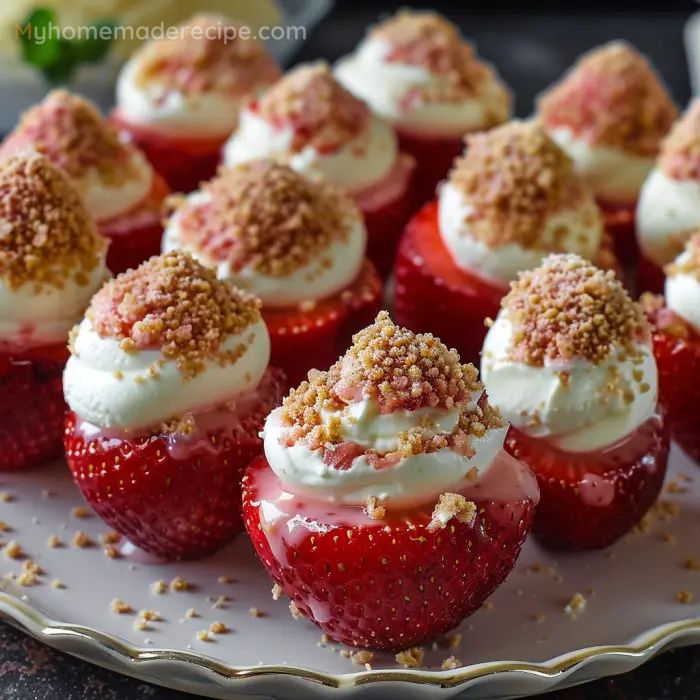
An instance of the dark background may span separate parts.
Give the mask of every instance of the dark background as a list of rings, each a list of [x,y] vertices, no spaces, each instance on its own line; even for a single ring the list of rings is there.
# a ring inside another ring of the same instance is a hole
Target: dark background
[[[582,51],[613,38],[626,38],[652,59],[680,105],[687,103],[690,93],[683,39],[683,25],[697,5],[690,0],[652,0],[621,1],[579,0],[503,2],[498,0],[451,2],[389,2],[385,0],[336,0],[336,10],[312,33],[297,60],[325,58],[331,61],[351,50],[363,34],[367,25],[401,5],[437,9],[461,26],[463,33],[475,41],[482,56],[495,64],[516,95],[516,112],[520,116],[531,114],[534,96],[561,75]],[[189,696],[125,678],[53,651],[0,623],[0,700],[186,700]],[[698,700],[700,696],[700,647],[666,653],[633,673],[546,696],[550,700]],[[231,1],[231,14],[235,16],[235,0]]]

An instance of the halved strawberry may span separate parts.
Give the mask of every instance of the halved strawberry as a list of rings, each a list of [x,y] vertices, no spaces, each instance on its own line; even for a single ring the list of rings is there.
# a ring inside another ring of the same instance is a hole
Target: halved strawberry
[[[409,511],[387,514],[383,520],[370,519],[361,507],[327,505],[287,494],[263,457],[251,463],[243,480],[243,520],[258,555],[270,575],[300,611],[334,639],[353,646],[398,650],[429,641],[454,628],[463,618],[478,608],[513,568],[532,521],[533,505],[529,499],[496,501],[471,499],[477,507],[474,521],[449,520],[445,528],[429,527],[434,504]]]
[[[134,437],[119,437],[107,434],[86,438],[75,413],[67,412],[64,440],[67,461],[74,479],[87,501],[106,522],[140,548],[165,559],[179,559],[200,557],[222,546],[242,529],[240,513],[241,495],[240,480],[248,463],[263,452],[259,434],[266,416],[280,401],[287,386],[281,370],[269,369],[261,382],[256,396],[236,413],[222,415],[222,425],[192,436],[163,432]]]
[[[389,275],[393,265],[397,246],[403,228],[418,205],[414,202],[412,184],[415,167],[415,162],[411,156],[402,153],[397,160],[395,167],[383,180],[360,192],[353,194],[354,198],[363,215],[368,235],[367,254],[384,278]]]
[[[645,292],[650,292],[654,294],[663,294],[665,283],[665,275],[663,268],[641,253],[638,262],[636,282],[636,290],[639,295]]]
[[[164,180],[154,172],[152,187],[147,197],[129,210],[109,219],[98,222],[99,233],[110,240],[107,257],[107,265],[111,272],[117,274],[131,268],[136,268],[141,262],[159,253],[163,231],[163,203],[170,191]]]
[[[399,245],[395,271],[396,283],[394,309],[397,322],[415,332],[431,332],[449,346],[456,348],[464,362],[478,362],[486,331],[485,319],[495,317],[499,310],[501,298],[507,293],[507,287],[489,283],[457,267],[443,241],[439,231],[437,202],[433,201],[424,206],[409,222]]]
[[[437,185],[447,177],[455,159],[463,153],[465,144],[463,135],[448,137],[432,134],[423,134],[397,129],[397,134],[401,150],[412,155],[416,160],[417,165],[414,180],[414,211],[421,206],[435,197]]]
[[[648,314],[653,330],[654,352],[658,368],[660,401],[665,410],[672,436],[682,449],[694,460],[700,464],[700,414],[698,410],[700,403],[700,337],[685,321],[662,306],[648,309]]]
[[[620,205],[609,204],[603,201],[597,201],[603,216],[605,229],[611,237],[617,259],[625,265],[631,265],[635,263],[639,255],[639,250],[636,235],[636,204]]]
[[[294,309],[271,309],[263,308],[262,313],[270,334],[271,344],[271,364],[284,370],[293,387],[305,379],[309,369],[329,367],[351,344],[352,335],[372,322],[381,308],[382,300],[382,282],[376,269],[370,261],[366,259],[356,280],[351,286],[331,297],[317,302],[312,308]]]
[[[0,470],[18,470],[37,465],[60,455],[65,407],[62,386],[62,374],[68,355],[67,347],[62,344],[33,349],[20,353],[9,353],[0,351]]]
[[[543,439],[530,437],[514,428],[510,429],[505,444],[507,451],[532,468],[538,479],[541,496],[532,532],[546,545],[553,548],[579,550],[608,547],[635,526],[653,504],[660,493],[666,472],[669,448],[669,432],[664,418],[660,415],[651,418],[620,442],[600,450],[577,453],[560,450]]]
[[[127,139],[142,150],[153,167],[164,179],[172,190],[178,192],[189,192],[198,188],[200,183],[213,177],[221,160],[221,151],[228,135],[214,136],[204,135],[200,137],[168,134],[151,127],[133,124],[120,115],[119,110],[115,110],[110,116],[110,120]]]

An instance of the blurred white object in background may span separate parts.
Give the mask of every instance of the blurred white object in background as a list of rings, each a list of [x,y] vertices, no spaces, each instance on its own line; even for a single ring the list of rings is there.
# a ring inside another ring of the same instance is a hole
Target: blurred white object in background
[[[685,27],[684,36],[685,46],[688,60],[688,64],[692,94],[695,95],[700,95],[700,11],[692,15],[688,20]]]
[[[20,113],[41,99],[51,87],[38,69],[22,61],[20,50],[20,43],[16,35],[17,24],[22,24],[33,10],[46,8],[55,12],[59,24],[64,27],[78,27],[106,19],[114,20],[122,26],[140,27],[171,26],[180,23],[196,12],[218,12],[229,16],[256,30],[262,27],[305,27],[307,34],[332,6],[332,0],[99,0],[1,0],[0,6],[0,134],[8,132],[15,124]],[[120,41],[113,44],[104,60],[98,63],[79,65],[65,87],[91,99],[105,112],[114,103],[114,85],[120,66],[139,42]],[[291,31],[285,34],[284,38],[267,41],[268,50],[282,65],[286,64],[303,41],[303,33]]]

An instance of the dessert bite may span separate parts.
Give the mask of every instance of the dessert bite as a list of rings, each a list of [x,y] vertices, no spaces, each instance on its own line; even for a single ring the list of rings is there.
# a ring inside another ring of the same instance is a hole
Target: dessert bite
[[[404,9],[373,27],[352,54],[339,61],[335,68],[336,76],[347,89],[368,103],[372,110],[394,126],[402,150],[413,155],[417,162],[415,182],[417,204],[421,204],[433,198],[436,186],[447,174],[454,160],[462,151],[464,134],[484,130],[504,122],[511,117],[512,101],[510,92],[491,66],[479,59],[471,45],[466,42],[455,25],[437,13]]]
[[[618,255],[626,261],[633,261],[637,254],[635,236],[635,209],[641,186],[654,164],[661,142],[676,118],[678,111],[660,77],[646,58],[625,41],[614,41],[585,53],[562,80],[544,93],[538,101],[538,112],[544,127],[561,147],[573,158],[576,168],[592,189],[605,215],[606,226],[613,237]]]
[[[507,425],[488,403],[474,366],[461,364],[458,354],[431,335],[417,335],[395,325],[383,311],[373,324],[356,335],[350,348],[328,371],[312,373],[267,419],[264,430],[265,456],[251,463],[243,480],[243,517],[248,532],[263,565],[299,611],[334,639],[353,646],[398,650],[429,641],[446,632],[479,607],[512,569],[529,529],[538,494],[537,484],[529,469],[502,450]]]
[[[552,255],[539,268],[521,274],[502,303],[502,307],[484,342],[481,369],[489,399],[512,425],[505,443],[509,453],[530,466],[537,476],[542,494],[533,531],[546,544],[555,548],[584,549],[607,547],[632,528],[651,507],[659,493],[666,471],[669,446],[668,430],[657,406],[657,372],[648,325],[643,313],[611,271],[603,271],[576,255]]]
[[[162,175],[173,190],[187,192],[197,188],[200,182],[213,176],[220,160],[222,146],[237,124],[242,103],[279,78],[279,68],[260,41],[241,35],[239,24],[223,15],[196,14],[177,28],[175,35],[151,41],[140,48],[123,67],[117,83],[116,106],[111,119],[146,155],[156,171]]]
[[[231,136],[224,149],[224,163],[229,166],[263,158],[273,158],[304,174],[320,174],[330,183],[352,195],[363,214],[368,234],[368,253],[382,273],[387,273],[391,267],[399,235],[410,213],[410,186],[415,163],[412,157],[399,152],[395,135],[390,125],[371,113],[367,105],[338,84],[327,64],[316,63],[299,66],[286,74],[257,100],[252,101],[241,111],[238,129]]]
[[[696,462],[700,462],[700,416],[697,409],[700,404],[700,292],[700,231],[696,230],[687,243],[684,250],[673,263],[666,267],[665,298],[647,294],[642,297],[653,332],[654,351],[659,373],[659,393],[673,437],[680,447]]]
[[[310,369],[329,366],[348,346],[354,333],[370,323],[380,309],[382,294],[381,280],[374,266],[366,257],[366,233],[361,213],[349,197],[319,178],[306,177],[287,166],[267,160],[248,162],[222,170],[198,191],[176,201],[164,233],[163,250],[183,249],[204,264],[215,268],[219,277],[255,294],[262,302],[262,314],[270,333],[272,365],[283,369],[292,383],[300,383]]]
[[[576,173],[571,160],[536,123],[514,121],[490,131],[468,136],[465,156],[457,160],[436,201],[427,205],[411,219],[400,242],[396,263],[395,311],[398,321],[415,331],[433,331],[468,360],[477,361],[486,331],[483,321],[496,315],[502,298],[519,271],[535,268],[551,251],[576,253],[607,267],[615,267],[616,262],[604,231],[600,213],[589,190]]]
[[[641,190],[637,211],[637,239],[642,253],[638,273],[638,291],[662,292],[664,287],[664,266],[670,263],[683,251],[683,247],[690,235],[700,224],[700,99],[692,101],[664,141],[656,165],[649,175]]]
[[[106,279],[105,259],[107,244],[99,235],[79,196],[65,175],[46,158],[35,153],[26,153],[12,157],[0,164],[0,470],[23,469],[60,455],[64,408],[61,377],[68,355],[66,345],[70,329],[82,315],[92,295]]]
[[[259,433],[266,415],[281,399],[284,381],[282,372],[268,367],[269,337],[260,313],[258,300],[217,276],[183,252],[172,252],[152,259],[108,282],[93,298],[83,320],[73,333],[63,383],[67,411],[64,440],[66,456],[72,475],[87,501],[109,525],[145,551],[167,559],[200,557],[227,543],[240,529],[240,481],[244,467],[263,451]]]
[[[146,258],[158,252],[162,232],[161,205],[169,189],[137,149],[121,142],[116,131],[105,122],[95,106],[83,98],[63,90],[54,90],[40,103],[25,112],[18,125],[0,146],[0,160],[21,151],[32,149],[46,156],[52,163],[65,171],[82,198],[100,233],[110,240],[108,267],[115,273],[136,265]]]

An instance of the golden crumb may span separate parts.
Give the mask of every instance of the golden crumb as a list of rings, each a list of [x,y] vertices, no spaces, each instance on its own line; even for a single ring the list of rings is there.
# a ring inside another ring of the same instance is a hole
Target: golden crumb
[[[298,620],[303,619],[304,615],[293,600],[289,604],[289,610],[291,615],[294,620]]]
[[[462,666],[462,662],[454,656],[450,656],[443,660],[441,666],[441,670],[454,670]]]
[[[201,641],[209,642],[213,641],[208,630],[201,630],[197,632],[197,639]]]
[[[18,576],[17,581],[18,584],[25,587],[32,586],[39,583],[39,578],[36,572],[30,571],[25,570]]]
[[[54,579],[51,583],[51,587],[55,589],[64,589],[66,588],[66,584],[60,580],[58,579]]]
[[[235,583],[235,579],[227,575],[222,575],[217,578],[219,584],[226,584]]]
[[[22,571],[30,573],[37,575],[44,574],[40,567],[37,563],[30,559],[28,559],[23,562],[22,567]]]
[[[171,580],[170,585],[171,590],[178,592],[186,591],[190,589],[190,585],[183,577],[177,576]]]
[[[264,616],[264,614],[259,608],[255,607],[251,607],[248,612],[249,616],[254,618],[258,618]]]
[[[221,595],[216,598],[212,604],[212,609],[220,609],[226,607],[226,603],[230,600],[228,596],[224,595]]]
[[[92,547],[94,543],[88,535],[82,531],[77,531],[74,536],[72,542],[75,547],[82,548]]]
[[[208,359],[222,366],[235,363],[245,351],[249,340],[243,340],[234,347],[225,350],[221,347],[229,337],[242,333],[253,324],[260,321],[259,300],[237,289],[230,282],[218,280],[214,270],[205,267],[184,252],[175,251],[149,259],[134,270],[128,270],[107,283],[93,298],[87,314],[99,336],[119,339],[122,348],[130,351],[158,347],[166,360],[173,361],[186,379],[202,372]]]
[[[372,34],[389,46],[384,61],[424,68],[440,78],[423,84],[418,84],[413,88],[421,102],[460,102],[471,99],[478,99],[485,113],[480,128],[486,128],[505,121],[510,114],[512,101],[510,93],[500,81],[492,67],[478,59],[473,48],[461,36],[456,26],[436,12],[403,9],[372,29]]]
[[[448,638],[448,644],[449,648],[454,650],[460,646],[462,639],[462,634],[457,632],[453,632]]]
[[[105,545],[118,543],[121,539],[122,536],[118,533],[114,531],[109,531],[102,534],[99,537],[100,542]]]
[[[133,612],[133,609],[130,605],[119,599],[113,599],[110,605],[112,612],[118,614],[129,614]]]
[[[352,653],[349,657],[353,664],[357,665],[364,666],[371,663],[374,657],[373,652],[366,650],[359,650]]]
[[[0,491],[0,502],[8,503],[13,501],[15,500],[13,495],[5,491]]]
[[[331,153],[356,138],[366,130],[371,117],[369,108],[363,101],[355,97],[336,80],[329,66],[322,62],[299,66],[289,71],[268,90],[264,93],[257,103],[258,114],[271,123],[291,125],[294,131],[291,146],[293,153],[311,147],[322,153]]]
[[[15,559],[20,559],[24,557],[24,552],[19,542],[15,540],[10,540],[3,548],[3,553],[6,558]]]
[[[83,185],[93,171],[102,182],[112,187],[119,186],[138,175],[136,159],[134,147],[122,141],[117,131],[102,116],[96,106],[82,97],[63,90],[54,90],[47,95],[42,102],[32,107],[22,115],[18,124],[2,145],[0,156],[4,157],[31,149],[48,158],[54,165],[62,170],[78,185]]]
[[[532,615],[532,620],[535,622],[539,624],[543,623],[546,619],[546,615],[543,613],[536,613]]]
[[[667,277],[677,275],[687,275],[700,280],[700,230],[694,230],[689,237],[685,244],[683,254],[680,259],[671,263],[664,268],[665,273]],[[664,331],[669,330],[664,327]]]
[[[223,15],[203,13],[197,13],[180,26],[175,34],[148,42],[133,55],[136,68],[134,76],[136,83],[143,88],[152,90],[154,85],[159,92],[173,91],[190,97],[211,92],[240,98],[251,94],[274,81],[279,76],[279,68],[262,43],[249,37],[242,37],[239,26]]]
[[[647,59],[626,42],[614,41],[597,48],[583,55],[572,69],[564,76],[563,80],[543,94],[539,100],[538,110],[548,129],[567,128],[591,146],[604,145],[642,156],[655,156],[662,140],[677,117],[678,111],[662,81]]]
[[[168,583],[163,580],[158,580],[153,582],[150,587],[152,592],[155,594],[164,594],[168,592],[169,588]]]
[[[683,589],[679,590],[676,596],[677,601],[683,604],[692,604],[695,599],[694,595],[688,590]]]
[[[591,194],[576,173],[571,159],[547,134],[536,122],[513,121],[489,131],[468,135],[465,155],[457,161],[449,176],[450,184],[465,195],[470,203],[470,212],[467,219],[471,233],[491,248],[516,243],[522,247],[549,250],[553,252],[562,251],[565,239],[571,236],[571,231],[565,226],[558,227],[550,240],[546,222],[551,215],[564,207],[570,208],[577,205],[588,212],[586,222],[587,228],[602,231],[602,223]]]
[[[149,631],[153,629],[148,623],[148,621],[141,617],[138,617],[133,624],[133,629],[140,631]]]
[[[194,618],[199,617],[199,615],[194,608],[188,608],[186,611],[185,616],[188,618]]]
[[[700,571],[700,558],[695,557],[686,558],[682,563],[683,568],[689,571]]]
[[[423,663],[425,652],[422,647],[412,647],[396,654],[395,657],[396,662],[402,665],[406,668],[419,668]]]
[[[275,601],[279,600],[283,592],[282,588],[276,582],[273,586],[271,593],[272,593],[272,597]]]
[[[672,545],[677,545],[677,540],[676,536],[672,533],[668,532],[662,532],[660,536],[661,540],[667,544]]]
[[[467,501],[464,496],[457,494],[449,493],[445,493],[440,495],[438,502],[435,507],[432,514],[431,520],[428,526],[428,530],[439,529],[444,529],[450,521],[454,519],[462,523],[469,524],[473,524],[477,514],[477,508],[475,503],[471,501]]]
[[[384,506],[378,502],[378,498],[371,496],[367,498],[365,509],[365,512],[370,519],[376,520],[380,520],[384,518],[386,514],[386,510]]]
[[[4,521],[0,521],[0,532],[8,532],[12,530],[12,528]]]
[[[225,624],[221,622],[216,621],[210,624],[209,631],[213,634],[224,634],[229,632],[229,628]]]
[[[103,549],[104,555],[111,559],[117,559],[122,557],[120,550],[112,545],[106,545]]]
[[[158,612],[150,609],[147,609],[139,611],[139,617],[144,620],[149,622],[154,621],[162,621],[162,618]]]
[[[90,511],[84,507],[78,506],[71,509],[71,516],[75,518],[82,519],[91,517]]]
[[[564,612],[571,617],[576,617],[585,610],[587,603],[586,598],[580,593],[575,593],[564,609]]]
[[[649,329],[641,307],[631,299],[628,292],[611,271],[603,271],[576,255],[550,255],[538,269],[521,273],[502,302],[502,307],[514,327],[510,352],[515,360],[538,366],[545,362],[583,358],[597,364],[609,358],[614,351],[623,351],[635,357],[639,355],[638,343],[648,340]]]
[[[261,160],[221,169],[217,177],[204,184],[203,190],[208,196],[206,201],[184,199],[173,213],[183,247],[196,249],[213,264],[225,261],[234,273],[246,268],[270,277],[286,277],[304,266],[312,276],[323,274],[328,266],[327,251],[333,243],[346,241],[354,221],[359,221],[361,216],[356,206],[349,197],[322,180],[309,178],[282,164]]]
[[[47,546],[51,548],[58,548],[63,546],[62,542],[58,536],[54,534],[49,536],[47,542]]]
[[[51,164],[48,159],[35,153],[15,155],[0,166],[0,274],[12,291],[28,283],[39,289],[46,287],[63,288],[69,280],[84,286],[87,282],[87,275],[99,265],[107,245],[98,234],[95,225],[77,193],[63,172]]]

